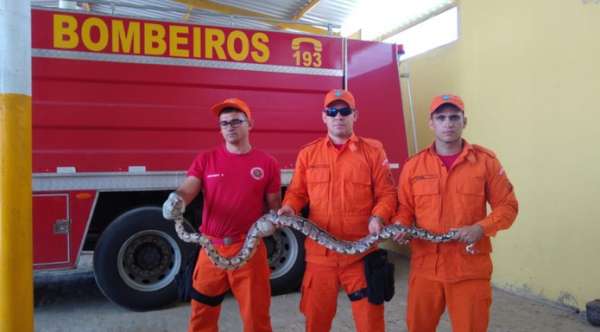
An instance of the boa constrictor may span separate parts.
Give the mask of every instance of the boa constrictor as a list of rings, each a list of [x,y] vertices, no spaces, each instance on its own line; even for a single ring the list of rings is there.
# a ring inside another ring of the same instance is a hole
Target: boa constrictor
[[[370,234],[356,241],[337,240],[326,232],[314,224],[308,219],[297,216],[278,215],[274,212],[269,212],[258,219],[251,227],[247,234],[242,249],[233,257],[222,257],[214,247],[210,239],[198,233],[188,233],[183,226],[184,217],[175,218],[175,227],[178,235],[183,242],[196,243],[203,247],[214,264],[222,269],[231,270],[237,269],[248,261],[256,249],[260,238],[272,235],[277,227],[288,227],[298,231],[330,250],[349,255],[364,253],[372,246],[379,241],[393,238],[396,234],[407,233],[413,237],[437,243],[444,243],[454,240],[457,231],[452,231],[442,234],[434,234],[418,227],[407,227],[395,224],[386,226],[379,234]],[[468,244],[466,248],[467,252],[474,254],[473,244]]]

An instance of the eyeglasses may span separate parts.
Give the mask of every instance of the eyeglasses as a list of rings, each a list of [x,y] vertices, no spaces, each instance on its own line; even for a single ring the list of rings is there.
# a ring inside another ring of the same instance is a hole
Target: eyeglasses
[[[353,113],[353,109],[352,109],[348,107],[338,109],[333,107],[329,107],[324,110],[325,114],[329,117],[336,117],[338,113],[345,117]]]
[[[236,128],[240,126],[242,123],[247,122],[246,120],[238,119],[233,119],[229,121],[219,121],[219,125],[221,128],[225,128],[229,126],[233,127],[231,128]]]

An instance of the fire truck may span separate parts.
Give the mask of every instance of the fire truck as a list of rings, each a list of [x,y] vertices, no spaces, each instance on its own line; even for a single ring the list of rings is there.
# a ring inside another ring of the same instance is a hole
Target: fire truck
[[[274,155],[282,167],[282,193],[291,179],[297,153],[303,145],[324,135],[326,130],[320,115],[324,93],[333,88],[348,89],[356,96],[359,118],[355,128],[359,135],[383,141],[394,174],[408,156],[398,70],[399,45],[322,36],[199,25],[59,10],[32,9],[33,230],[34,231],[34,270],[60,270],[77,268],[82,252],[92,251],[95,278],[101,291],[116,304],[135,310],[150,310],[173,303],[177,298],[176,276],[194,251],[194,245],[182,242],[176,235],[173,223],[162,218],[160,207],[166,198],[184,179],[187,169],[196,155],[222,143],[216,120],[208,110],[215,103],[230,97],[240,97],[250,105],[256,123],[251,133],[253,146]],[[267,239],[273,293],[280,293],[298,289],[304,269],[303,235],[285,228]],[[194,232],[201,223],[202,199],[201,195],[186,208],[187,229]]]

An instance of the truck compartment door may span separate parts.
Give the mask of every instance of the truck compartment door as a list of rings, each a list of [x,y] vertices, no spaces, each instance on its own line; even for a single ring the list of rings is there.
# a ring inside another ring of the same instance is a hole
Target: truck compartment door
[[[64,264],[69,262],[70,219],[68,210],[69,204],[69,196],[65,193],[59,194],[33,194],[33,242],[34,266],[39,267],[46,265],[59,264]]]

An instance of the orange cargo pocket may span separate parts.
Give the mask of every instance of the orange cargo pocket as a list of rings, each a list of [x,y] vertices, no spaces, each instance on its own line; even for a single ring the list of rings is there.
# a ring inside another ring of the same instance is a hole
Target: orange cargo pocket
[[[206,251],[201,248],[199,254],[198,252],[198,256],[193,273],[192,279],[193,281],[198,280],[200,271],[202,268],[202,266],[206,264],[208,260],[208,255],[207,257]]]
[[[328,194],[328,187],[330,178],[329,169],[330,168],[320,167],[318,168],[308,168],[306,174],[307,188],[308,194],[311,199],[310,205],[312,209],[320,211],[326,210],[328,202],[326,198]]]
[[[305,314],[306,303],[308,302],[307,295],[308,292],[311,287],[312,281],[312,275],[305,275],[302,285],[301,290],[301,298],[299,306],[300,311]]]
[[[356,171],[352,174],[350,179],[345,184],[346,197],[352,198],[344,204],[346,204],[345,210],[353,214],[363,214],[370,215],[374,204],[373,184],[369,173]]]
[[[479,177],[475,177],[463,182],[458,186],[457,191],[462,194],[484,196],[485,192],[484,193],[485,187],[485,182],[483,178]]]
[[[440,191],[439,178],[436,176],[418,176],[412,179],[412,190],[414,195],[415,205],[415,214],[418,220],[432,220],[432,218],[437,218],[437,214],[439,213],[440,203],[439,195]]]
[[[420,268],[424,265],[425,257],[424,255],[412,255],[411,257],[410,264],[411,268]]]
[[[412,189],[415,196],[430,195],[434,195],[439,194],[439,179],[436,177],[428,177],[424,178],[416,177],[419,178],[413,181],[412,185]]]
[[[475,177],[467,180],[457,187],[457,192],[464,209],[463,211],[470,217],[483,209],[485,205],[485,182],[483,178],[479,177]],[[471,215],[468,215],[470,211]]]
[[[489,310],[490,307],[492,303],[492,291],[491,286],[484,286],[481,291],[478,295],[478,301],[481,305],[482,308],[486,308]]]
[[[474,301],[473,306],[473,317],[480,317],[476,321],[475,331],[485,331],[487,328],[489,322],[490,308],[493,301],[492,290],[489,281],[482,281],[478,288]]]
[[[329,174],[329,168],[321,167],[317,167],[315,168],[309,168],[307,169],[306,178],[308,183],[326,183],[328,182],[330,177]]]
[[[481,278],[490,278],[493,270],[493,266],[490,255],[489,253],[481,253],[473,255],[461,252],[461,254],[457,256],[460,261],[457,265],[459,270],[463,276]]]

